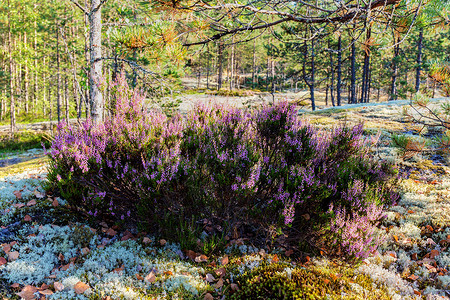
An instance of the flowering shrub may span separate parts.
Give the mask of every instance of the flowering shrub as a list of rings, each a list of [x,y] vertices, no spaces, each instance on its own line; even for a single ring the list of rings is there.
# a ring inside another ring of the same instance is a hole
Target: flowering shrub
[[[348,214],[344,208],[338,208],[334,210],[332,205],[330,208],[330,213],[334,214],[334,218],[331,219],[330,226],[330,236],[334,238],[330,239],[333,249],[337,249],[343,253],[346,257],[365,259],[377,249],[384,241],[383,237],[377,233],[377,226],[380,220],[385,217],[383,213],[383,205],[377,206],[374,202],[358,213]]]
[[[117,220],[132,220],[136,217],[143,226],[155,225],[162,218],[169,216],[187,220],[209,219],[218,222],[228,234],[244,220],[263,227],[274,225],[279,227],[299,226],[299,215],[309,214],[317,225],[329,220],[329,206],[338,207],[343,213],[336,213],[332,231],[346,237],[346,229],[342,231],[338,220],[358,220],[394,200],[388,181],[394,173],[388,165],[371,159],[362,139],[362,126],[336,128],[331,131],[317,130],[306,122],[299,120],[293,107],[285,103],[263,108],[252,112],[218,105],[198,106],[184,119],[178,117],[168,118],[162,114],[143,110],[144,96],[138,92],[129,90],[123,75],[115,85],[115,105],[103,125],[95,126],[88,120],[77,128],[61,123],[49,153],[51,160],[49,187],[57,188],[72,206],[91,215]],[[352,255],[360,256],[361,248],[349,249]],[[352,235],[351,242],[357,238],[365,239],[367,235]],[[373,244],[368,236],[365,245]],[[377,193],[366,193],[376,188]]]

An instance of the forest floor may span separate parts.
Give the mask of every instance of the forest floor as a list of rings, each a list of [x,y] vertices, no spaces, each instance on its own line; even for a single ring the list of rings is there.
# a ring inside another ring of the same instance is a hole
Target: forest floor
[[[33,159],[6,166],[0,165],[0,295],[5,299],[75,299],[114,299],[122,297],[126,299],[182,298],[219,299],[224,289],[240,287],[231,285],[234,277],[267,262],[285,262],[294,266],[301,263],[289,259],[281,249],[270,254],[266,249],[258,249],[249,244],[232,245],[218,257],[206,257],[199,253],[183,252],[178,245],[159,237],[136,233],[117,226],[109,227],[103,223],[88,223],[68,210],[64,199],[46,194],[40,184],[45,181],[47,160],[38,153]],[[450,185],[450,159],[448,154],[430,151],[426,151],[408,158],[402,158],[391,145],[390,138],[393,133],[403,133],[423,139],[431,140],[436,133],[428,132],[419,137],[417,128],[406,123],[401,114],[404,103],[399,102],[382,105],[362,105],[348,109],[342,108],[327,109],[311,113],[300,110],[301,115],[317,126],[328,127],[343,123],[363,123],[368,138],[372,138],[379,133],[379,140],[376,147],[372,149],[377,158],[389,160],[398,165],[401,173],[401,198],[397,205],[387,209],[387,217],[379,229],[386,234],[386,241],[373,256],[356,265],[345,265],[358,273],[370,276],[378,289],[387,290],[393,299],[450,299]],[[337,263],[324,257],[316,257],[301,265],[307,268],[317,267],[326,268]],[[366,294],[364,289],[356,287],[355,292],[361,300]],[[3,160],[21,156],[9,156],[5,154]]]

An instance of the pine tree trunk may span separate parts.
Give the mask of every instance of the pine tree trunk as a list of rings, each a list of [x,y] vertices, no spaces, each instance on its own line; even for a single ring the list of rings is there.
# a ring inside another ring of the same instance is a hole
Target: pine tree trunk
[[[340,106],[341,104],[341,92],[342,78],[341,80],[342,74],[342,48],[341,35],[339,35],[338,42],[338,53],[337,72],[337,79],[336,90],[337,106]]]
[[[53,117],[52,112],[53,114],[52,95],[51,90],[51,86],[49,83],[48,88],[48,96],[49,112],[49,116],[50,124],[51,124]]]
[[[400,50],[400,44],[399,46],[400,37],[398,37],[398,41],[397,43],[397,39],[394,38],[394,44],[398,44],[394,46],[394,56],[392,62],[393,67],[392,68],[392,74],[391,91],[390,100],[396,100],[397,98],[397,85],[398,69],[398,65],[397,60]]]
[[[253,47],[253,51],[252,68],[252,87],[254,90],[255,86],[255,79],[256,57],[256,39],[254,39]]]
[[[43,97],[43,116],[46,116],[46,106],[45,106],[47,101],[46,96],[46,78],[47,74],[45,73],[46,65],[46,58],[44,55],[43,62],[43,68],[44,72],[42,73],[43,77],[42,75],[43,85],[42,84]],[[45,49],[45,45],[44,43],[44,47]]]
[[[103,96],[99,88],[102,78],[102,63],[101,56],[102,58],[101,37],[102,33],[101,29],[102,25],[101,14],[101,0],[91,0],[91,9],[89,18],[90,28],[89,32],[90,34],[90,74],[89,78],[90,84],[90,100],[92,105],[91,112],[92,119],[95,124],[102,122],[103,118]]]
[[[77,90],[77,85],[76,74],[74,71],[73,73],[72,89],[73,93],[75,102],[75,108],[77,120],[79,120],[81,117],[81,109],[80,107],[81,103],[79,94]]]
[[[312,109],[314,112],[316,108],[315,103],[315,50],[314,39],[312,39],[311,42],[311,81],[309,86],[310,88],[310,95],[311,101]]]
[[[419,92],[420,88],[420,77],[422,62],[422,58],[423,38],[423,28],[420,28],[419,33],[418,47],[417,58],[416,78],[415,89],[416,93]]]
[[[350,90],[351,88],[350,99],[350,103],[355,104],[356,102],[356,48],[355,43],[357,42],[353,39],[352,38],[351,53],[351,83]]]
[[[234,70],[235,64],[235,53],[234,36],[232,40],[232,45],[230,59],[230,65],[231,67],[229,80],[230,80],[229,84],[230,88],[230,90],[233,90],[235,88],[234,83],[234,78],[235,68]]]
[[[272,86],[271,91],[273,95],[275,92],[275,63],[272,59],[271,64],[271,72]]]
[[[222,42],[219,42],[218,49],[218,89],[219,91],[222,87],[223,75],[223,46]]]
[[[85,115],[86,119],[90,117],[90,110],[89,95],[89,91],[87,90],[86,89],[84,97],[85,101],[84,104],[85,102]]]
[[[3,90],[2,91],[0,106],[0,119],[2,122],[5,114],[5,104],[6,92],[7,91]]]
[[[368,102],[367,95],[368,88],[369,84],[368,82],[369,77],[370,57],[370,53],[371,49],[370,48],[371,28],[369,27],[367,32],[366,39],[366,46],[364,58],[363,72],[361,88],[361,94],[360,103],[364,103]]]
[[[10,10],[8,10],[8,15],[7,13],[8,21],[8,45],[9,59],[10,83],[9,81],[10,87],[9,85],[10,91],[10,126],[11,136],[13,136],[15,131],[15,109],[14,88],[14,79],[15,81],[14,74],[13,60],[12,51],[12,32],[10,14]],[[8,7],[10,7],[10,1],[8,0]]]
[[[330,92],[331,102],[333,107],[335,106],[334,91],[334,85],[335,75],[334,68],[333,57],[333,53],[334,52],[330,51],[330,65],[331,75],[330,88]]]
[[[210,59],[211,57],[210,58],[209,42],[207,45],[207,66],[206,83],[206,89],[210,90],[209,89],[209,80],[210,64]]]
[[[268,56],[267,61],[267,65],[266,80],[266,89],[268,93],[269,91],[269,80],[270,64],[270,59]]]
[[[21,98],[22,78],[22,65],[16,61],[15,62],[15,67],[14,67],[16,74],[15,76],[16,82],[14,86],[15,88],[15,95],[19,95],[16,99],[15,110],[16,108],[16,114],[20,116],[21,112],[21,102],[23,102],[23,99]],[[18,39],[20,42],[21,38],[21,34],[20,33],[18,38],[14,38],[14,49],[18,49],[19,53],[18,57],[22,57],[21,48],[22,47],[19,47],[17,43]]]
[[[201,71],[200,62],[197,69],[197,89],[201,88],[200,87],[201,75]]]
[[[68,83],[67,70],[65,70],[64,75],[65,73],[64,82],[65,96],[64,99],[65,104],[65,119],[68,124],[69,120],[69,96]]]
[[[61,81],[60,62],[59,43],[59,31],[60,29],[58,23],[56,26],[56,46],[57,66],[57,116],[58,124],[61,120]]]
[[[372,82],[372,71],[370,67],[370,60],[368,66],[367,82],[366,95],[365,100],[366,98],[366,103],[369,103],[370,101],[370,93]]]

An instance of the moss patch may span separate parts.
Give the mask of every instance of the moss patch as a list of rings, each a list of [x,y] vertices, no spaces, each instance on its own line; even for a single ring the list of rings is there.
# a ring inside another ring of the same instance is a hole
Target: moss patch
[[[49,159],[45,156],[23,162],[13,165],[1,168],[0,169],[0,178],[2,178],[11,175],[17,174],[25,171],[29,169],[34,169],[43,167],[47,164],[48,160]]]
[[[299,267],[293,268],[288,265],[279,263],[261,266],[245,273],[238,278],[239,290],[231,296],[231,299],[363,299],[391,299],[385,288],[374,288],[373,282],[368,276],[360,274],[349,267],[333,266],[319,266]]]

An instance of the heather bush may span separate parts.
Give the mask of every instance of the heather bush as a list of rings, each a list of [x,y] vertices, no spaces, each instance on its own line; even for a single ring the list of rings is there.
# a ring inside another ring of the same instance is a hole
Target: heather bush
[[[216,105],[198,106],[183,119],[179,116],[169,118],[160,113],[146,110],[143,106],[144,94],[129,90],[123,75],[114,86],[115,102],[110,115],[103,124],[95,126],[88,120],[79,127],[73,127],[64,123],[59,124],[57,134],[49,151],[51,166],[49,174],[49,188],[56,188],[72,206],[87,214],[115,221],[136,222],[145,228],[165,228],[169,219],[172,224],[196,224],[199,219],[221,227],[222,235],[244,230],[242,224],[249,224],[258,230],[271,227],[286,230],[305,226],[301,215],[310,214],[310,227],[329,228],[338,241],[362,243],[365,247],[347,248],[350,256],[363,257],[377,245],[370,230],[362,234],[347,233],[347,227],[340,227],[342,222],[354,222],[375,225],[381,217],[381,213],[375,218],[369,214],[381,211],[382,205],[390,205],[395,197],[391,187],[394,171],[388,164],[372,160],[362,137],[362,124],[354,127],[341,126],[328,131],[316,129],[306,122],[298,119],[294,107],[284,103],[251,111]],[[166,232],[174,232],[173,228],[166,228]]]

